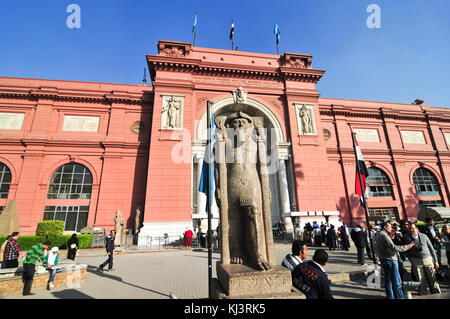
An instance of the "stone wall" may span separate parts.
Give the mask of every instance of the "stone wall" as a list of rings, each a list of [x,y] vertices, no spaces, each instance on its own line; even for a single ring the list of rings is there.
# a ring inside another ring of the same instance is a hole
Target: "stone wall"
[[[2,276],[0,276],[0,297],[22,294],[24,284],[22,283],[21,268],[16,269],[11,269],[11,277],[2,269]],[[66,268],[61,272],[56,274],[54,281],[55,288],[73,287],[76,288],[78,279],[80,283],[86,279],[86,265],[79,265],[81,267],[79,276]],[[45,273],[36,273],[34,277],[31,291],[33,292],[46,289],[49,278],[49,274],[47,270]]]

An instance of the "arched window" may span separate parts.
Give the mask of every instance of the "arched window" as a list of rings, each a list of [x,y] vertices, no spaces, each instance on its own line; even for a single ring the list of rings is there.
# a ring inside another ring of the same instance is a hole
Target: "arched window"
[[[425,168],[418,168],[414,173],[413,177],[413,181],[416,190],[416,194],[422,196],[434,196],[440,194],[440,187],[438,183],[436,178],[432,172]]]
[[[88,168],[80,164],[74,163],[62,165],[53,175],[50,180],[47,196],[47,200],[59,200],[59,206],[45,206],[44,215],[43,220],[60,220],[65,221],[65,231],[78,231],[87,226],[88,215],[89,211],[89,201],[91,197],[92,186],[93,180],[92,175]],[[74,199],[80,201],[80,205],[74,206]],[[71,200],[66,205],[64,205],[65,200]]]
[[[0,199],[7,199],[11,181],[11,172],[8,167],[4,164],[0,162]]]
[[[86,167],[80,164],[72,163],[61,166],[56,172],[55,172],[50,180],[47,198],[50,199],[90,199],[92,187],[92,175]]]
[[[387,175],[380,169],[371,166],[368,170],[368,176],[366,182],[369,188],[369,197],[392,197],[393,193],[392,189],[392,185]]]

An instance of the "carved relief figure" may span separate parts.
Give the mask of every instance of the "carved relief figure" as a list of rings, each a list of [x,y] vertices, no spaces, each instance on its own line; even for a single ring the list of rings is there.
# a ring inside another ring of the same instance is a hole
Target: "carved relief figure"
[[[240,87],[235,91],[233,91],[234,103],[237,104],[241,104],[246,102],[247,96],[247,92],[244,91],[242,87]]]
[[[178,101],[172,96],[171,97],[168,101],[165,107],[162,108],[162,112],[166,112],[167,115],[166,118],[165,128],[179,128],[180,117],[180,113],[181,103]]]
[[[301,117],[302,123],[302,128],[303,134],[309,134],[313,133],[312,121],[310,112],[306,105],[304,105],[299,112],[299,116]]]
[[[141,221],[142,213],[141,211],[142,209],[140,204],[136,209],[135,222],[135,234],[139,233],[141,227],[142,219]]]
[[[215,151],[220,159],[215,167],[216,171],[216,183],[217,187],[216,196],[221,215],[222,263],[243,264],[258,270],[269,270],[274,263],[272,249],[273,242],[270,217],[270,189],[268,183],[268,176],[265,167],[267,161],[266,157],[265,138],[262,118],[253,118],[243,112],[238,112],[225,117],[216,117],[216,146]]]

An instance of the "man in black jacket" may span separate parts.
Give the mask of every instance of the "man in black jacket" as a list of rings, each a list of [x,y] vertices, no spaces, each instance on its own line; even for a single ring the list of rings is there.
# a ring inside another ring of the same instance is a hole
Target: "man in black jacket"
[[[108,259],[103,263],[99,266],[99,270],[103,273],[103,269],[107,264],[108,266],[108,271],[114,271],[113,266],[113,256],[115,245],[114,247],[115,235],[115,231],[111,230],[109,235],[105,238],[105,246],[108,257]]]
[[[358,265],[363,265],[365,264],[364,253],[364,249],[366,248],[367,242],[367,235],[360,225],[357,225],[356,227],[352,229],[351,233],[351,237],[354,242],[357,249],[358,261]]]
[[[292,273],[293,277],[293,283],[296,288],[303,292],[308,299],[333,299],[330,287],[331,283],[328,279],[327,275],[323,267],[327,264],[328,256],[327,252],[322,249],[317,249],[314,255],[312,261],[305,261],[297,266]]]

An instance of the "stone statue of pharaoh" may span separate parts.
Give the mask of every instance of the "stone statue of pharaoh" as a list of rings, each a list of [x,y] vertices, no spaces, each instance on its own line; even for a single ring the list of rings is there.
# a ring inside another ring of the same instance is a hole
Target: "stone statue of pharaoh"
[[[243,264],[258,270],[271,270],[271,251],[273,242],[270,217],[270,192],[267,175],[264,171],[266,149],[262,145],[265,139],[262,118],[254,118],[243,112],[237,112],[225,117],[217,117],[216,122],[216,144],[215,148],[216,156],[216,184],[217,188],[216,195],[221,216],[222,264]],[[257,121],[260,127],[254,126]]]
[[[120,240],[122,231],[124,224],[124,219],[121,210],[117,210],[116,212],[116,216],[114,217],[115,227],[114,226],[115,234],[115,245],[120,245]]]

